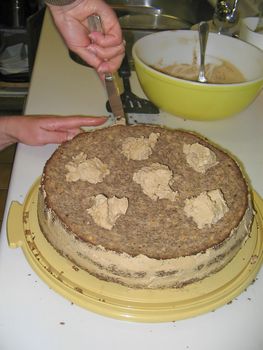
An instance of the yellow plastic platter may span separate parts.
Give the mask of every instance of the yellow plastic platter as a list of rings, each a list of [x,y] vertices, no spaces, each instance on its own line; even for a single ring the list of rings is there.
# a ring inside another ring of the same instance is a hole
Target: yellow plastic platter
[[[14,248],[21,247],[28,261],[39,276],[54,290],[74,303],[92,311],[110,317],[125,320],[140,322],[165,322],[188,318],[213,310],[229,302],[243,291],[254,280],[263,260],[263,200],[254,192],[254,203],[256,214],[251,235],[244,246],[230,263],[221,271],[203,280],[180,289],[150,290],[136,290],[113,283],[102,281],[73,265],[70,261],[63,257],[47,242],[38,225],[37,212],[37,200],[39,179],[31,188],[23,204],[12,202],[8,215],[7,232],[10,247]]]

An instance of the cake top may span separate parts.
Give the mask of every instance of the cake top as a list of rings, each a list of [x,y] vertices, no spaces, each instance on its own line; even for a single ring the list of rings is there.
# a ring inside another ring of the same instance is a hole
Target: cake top
[[[71,232],[79,239],[112,250],[134,256],[141,254],[158,259],[165,259],[194,254],[220,244],[240,222],[248,205],[248,191],[247,184],[238,165],[227,153],[195,134],[184,131],[167,129],[162,127],[141,125],[133,126],[118,126],[111,127],[81,134],[60,146],[46,163],[42,177],[41,188],[45,193],[46,204]]]

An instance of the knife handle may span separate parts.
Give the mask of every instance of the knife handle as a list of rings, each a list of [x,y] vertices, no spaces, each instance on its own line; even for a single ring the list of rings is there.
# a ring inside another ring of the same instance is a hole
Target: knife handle
[[[94,15],[96,14],[89,16],[87,20],[88,20],[88,25],[90,32],[97,32],[104,33],[101,20],[99,15]],[[113,81],[113,75],[110,73],[105,73],[105,80],[109,81]]]
[[[119,90],[116,83],[114,75],[110,72],[107,72],[103,75],[105,75],[105,83],[108,95],[109,101],[110,106],[112,111],[116,118],[116,119],[120,119],[125,116],[123,109],[122,102],[120,96]],[[99,32],[103,34],[105,34],[104,33],[100,16],[96,15],[92,15],[88,17],[88,25],[90,32]]]

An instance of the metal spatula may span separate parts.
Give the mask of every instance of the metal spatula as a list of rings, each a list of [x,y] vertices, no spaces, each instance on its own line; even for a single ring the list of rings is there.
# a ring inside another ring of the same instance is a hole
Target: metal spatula
[[[124,58],[118,72],[123,81],[124,92],[121,94],[121,98],[125,114],[126,113],[131,119],[137,118],[140,123],[140,120],[143,115],[146,119],[149,115],[148,121],[151,122],[151,115],[159,115],[159,110],[153,103],[146,99],[141,98],[134,94],[131,89],[130,83],[130,79],[131,73],[128,61],[127,54]],[[109,100],[106,105],[107,111],[111,112]]]

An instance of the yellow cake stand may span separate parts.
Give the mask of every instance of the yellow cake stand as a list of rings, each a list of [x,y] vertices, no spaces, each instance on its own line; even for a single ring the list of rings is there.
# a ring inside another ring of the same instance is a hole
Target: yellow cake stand
[[[21,247],[29,263],[39,276],[54,290],[74,303],[92,311],[109,317],[136,322],[167,322],[196,316],[213,310],[229,302],[247,288],[255,278],[261,266],[263,259],[263,200],[254,191],[254,204],[256,213],[251,235],[243,247],[231,262],[219,272],[203,280],[180,289],[148,290],[144,289],[136,290],[113,283],[100,280],[92,276],[87,272],[79,268],[58,253],[47,241],[43,235],[38,224],[37,213],[37,200],[39,181],[38,179],[29,191],[23,204],[12,202],[8,215],[7,230],[9,245],[13,248]]]

